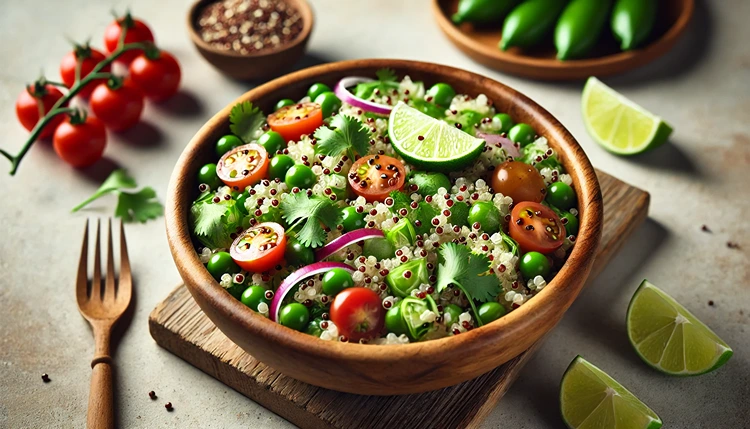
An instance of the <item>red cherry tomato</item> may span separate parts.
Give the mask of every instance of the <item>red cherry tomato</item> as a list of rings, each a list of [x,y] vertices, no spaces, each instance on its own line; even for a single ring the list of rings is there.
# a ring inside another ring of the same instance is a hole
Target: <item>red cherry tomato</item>
[[[226,185],[231,187],[235,190],[243,190],[248,186],[254,185],[267,176],[269,161],[268,153],[263,146],[256,144],[246,144],[248,145],[239,146],[224,154],[217,164],[216,172],[218,176]]]
[[[54,134],[53,141],[53,146],[58,156],[71,165],[78,168],[90,166],[102,157],[106,144],[106,129],[103,123],[98,119],[92,116],[87,116],[83,123],[72,123],[70,118],[68,117],[58,126]]]
[[[312,133],[323,124],[323,115],[321,106],[315,103],[300,103],[284,107],[271,114],[267,118],[267,122],[272,130],[279,133],[286,141],[297,141],[303,135]]]
[[[49,112],[53,106],[63,95],[58,89],[48,84],[43,86],[39,85],[31,85],[20,93],[16,101],[15,105],[17,117],[22,126],[28,130],[31,131],[40,119],[40,110],[45,114]],[[46,138],[52,135],[59,124],[64,120],[65,116],[61,114],[56,116],[44,127],[39,136],[40,139]]]
[[[237,237],[230,247],[230,254],[233,260],[242,268],[247,271],[255,273],[264,272],[273,268],[281,262],[284,256],[286,243],[285,229],[277,223],[273,222],[266,222],[257,225],[246,230]]]
[[[125,36],[124,43],[127,44],[141,42],[154,42],[154,37],[149,27],[143,21],[134,18],[127,12],[126,15],[118,18],[107,26],[104,33],[104,45],[108,53],[111,53],[118,48],[123,29],[127,31]],[[143,50],[129,50],[118,57],[116,61],[126,65],[130,64]]]
[[[538,203],[525,201],[516,204],[511,213],[511,219],[509,230],[511,237],[517,241],[524,252],[536,251],[545,254],[551,253],[561,246],[565,237],[566,231],[558,216],[548,207]]]
[[[392,157],[385,155],[369,155],[359,159],[355,162],[350,170],[348,177],[350,186],[356,194],[365,198],[368,202],[379,201],[383,201],[391,192],[402,188],[405,181],[405,171],[402,162]]]
[[[78,46],[72,51],[65,55],[62,60],[60,66],[60,73],[63,83],[70,89],[75,82],[76,67],[78,62],[81,61],[80,72],[80,78],[82,79],[90,73],[94,67],[106,58],[103,53],[86,45],[82,46]],[[78,92],[78,95],[87,99],[98,84],[105,81],[104,79],[96,79],[88,84]],[[109,72],[112,68],[108,65],[101,70],[103,72]]]
[[[181,72],[179,64],[175,58],[167,52],[163,50],[159,52],[159,57],[155,59],[151,59],[142,53],[134,59],[130,65],[130,77],[134,84],[139,87],[145,96],[155,101],[162,101],[172,96],[178,91],[181,77]]]
[[[330,317],[338,329],[340,334],[345,336],[351,341],[358,341],[362,339],[368,339],[378,336],[383,329],[385,313],[379,295],[370,289],[363,287],[352,287],[345,289],[337,294],[330,308]]]
[[[495,167],[491,175],[491,185],[495,193],[499,193],[511,197],[514,203],[517,203],[525,201],[540,202],[544,200],[547,187],[542,176],[535,167],[519,161],[507,161]]]
[[[109,128],[114,131],[123,131],[135,125],[139,120],[144,107],[144,98],[139,89],[133,83],[126,79],[119,87],[111,88],[107,82],[99,84],[91,95],[90,104],[91,109],[95,116],[99,119]]]

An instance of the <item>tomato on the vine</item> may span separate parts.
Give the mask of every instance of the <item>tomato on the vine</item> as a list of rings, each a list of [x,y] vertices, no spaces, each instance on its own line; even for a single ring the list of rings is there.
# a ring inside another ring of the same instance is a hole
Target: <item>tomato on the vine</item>
[[[266,222],[257,225],[246,230],[239,235],[232,244],[230,248],[230,254],[235,263],[245,270],[253,273],[264,272],[273,268],[281,262],[284,257],[286,241],[285,231],[283,227],[277,223],[273,222]]]
[[[312,133],[323,124],[323,113],[320,105],[308,102],[306,103],[300,103],[284,107],[267,116],[267,121],[271,129],[281,135],[285,141],[297,141],[303,135]]]
[[[110,79],[108,82],[102,83],[95,89],[91,96],[90,103],[91,109],[95,116],[99,119],[109,128],[114,131],[123,131],[135,125],[140,119],[144,106],[144,97],[138,88],[131,82],[127,79],[123,80],[119,79]]]
[[[509,232],[512,238],[516,240],[523,251],[528,252],[533,251],[548,254],[553,252],[562,245],[566,234],[565,228],[556,213],[548,207],[538,203],[525,201],[515,205],[511,213],[511,221],[509,225]]]
[[[216,171],[218,176],[226,185],[231,187],[235,190],[242,191],[248,186],[254,185],[267,176],[269,164],[268,152],[262,146],[252,143],[237,147],[228,152],[221,158],[217,164]]]
[[[174,95],[178,91],[181,78],[181,72],[179,64],[173,56],[164,50],[159,51],[142,53],[135,58],[130,65],[130,78],[135,85],[142,91],[145,96],[155,101],[162,101]]]
[[[79,78],[82,79],[86,76],[101,62],[106,59],[105,55],[101,52],[86,44],[84,45],[76,45],[74,50],[65,55],[62,60],[60,66],[60,73],[63,83],[70,89],[75,83],[77,65],[80,61],[80,74]],[[77,94],[83,98],[88,98],[98,84],[105,81],[105,79],[97,79],[92,81],[81,89]],[[108,65],[101,70],[101,72],[109,72],[112,68]]]
[[[385,311],[382,306],[381,300],[377,293],[368,288],[362,287],[351,287],[343,290],[336,295],[330,307],[330,318],[337,327],[340,334],[346,336],[349,341],[358,341],[362,339],[368,339],[379,336],[384,326],[385,320]]]
[[[53,139],[53,146],[59,157],[69,164],[78,168],[90,166],[102,157],[106,144],[106,130],[104,124],[98,119],[92,116],[83,117],[79,114],[72,117],[66,117],[64,121],[59,125],[55,131]]]
[[[40,119],[40,113],[45,114],[49,112],[53,106],[63,95],[59,90],[52,85],[41,82],[37,82],[23,90],[18,97],[15,105],[17,117],[22,126],[28,130],[31,131]],[[40,139],[50,137],[54,132],[56,128],[64,119],[64,115],[61,114],[56,116],[44,127],[39,136]]]
[[[154,37],[149,27],[142,21],[132,17],[128,11],[124,16],[119,17],[107,26],[104,33],[104,46],[110,54],[118,48],[122,34],[124,28],[126,32],[124,44],[143,42],[154,42]],[[118,57],[116,61],[128,65],[143,51],[136,49],[125,52]]]
[[[351,187],[356,194],[365,198],[368,202],[379,201],[383,201],[392,191],[401,189],[405,181],[405,170],[402,162],[392,157],[385,155],[368,155],[357,160],[352,166],[348,175],[349,183]]]

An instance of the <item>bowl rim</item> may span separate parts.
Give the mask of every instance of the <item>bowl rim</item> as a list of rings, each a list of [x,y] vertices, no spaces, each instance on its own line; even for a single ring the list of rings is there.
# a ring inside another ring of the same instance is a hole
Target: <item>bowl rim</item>
[[[289,50],[301,44],[305,43],[312,31],[314,23],[314,14],[310,5],[307,0],[284,0],[297,8],[302,16],[303,22],[303,27],[299,34],[293,39],[289,43],[281,45],[277,48],[267,50],[255,51],[247,54],[243,54],[232,51],[228,51],[220,50],[202,40],[196,28],[196,20],[198,12],[209,4],[217,2],[222,0],[196,0],[189,9],[187,15],[187,25],[189,35],[193,43],[201,48],[214,54],[232,58],[259,58],[284,52]]]
[[[230,103],[204,124],[187,145],[177,162],[170,180],[165,209],[165,218],[169,247],[184,281],[193,295],[200,295],[199,303],[206,301],[212,303],[212,308],[203,310],[210,316],[221,314],[249,333],[274,343],[283,343],[285,348],[317,358],[331,359],[339,362],[354,358],[363,363],[400,364],[410,356],[428,354],[438,361],[446,361],[457,353],[468,356],[485,344],[481,339],[498,338],[517,330],[534,330],[537,321],[560,311],[552,306],[556,297],[565,306],[563,313],[581,291],[584,282],[575,280],[588,275],[601,237],[602,211],[602,196],[593,166],[571,133],[543,108],[521,93],[493,79],[471,72],[439,64],[416,61],[392,59],[362,59],[337,62],[307,68],[270,81],[245,93]],[[198,155],[202,144],[217,126],[226,123],[232,107],[238,102],[255,99],[278,91],[291,83],[354,69],[371,68],[375,70],[383,67],[430,72],[436,67],[454,74],[456,80],[474,80],[498,87],[514,97],[514,104],[534,112],[546,125],[548,140],[558,142],[553,144],[561,155],[568,172],[577,180],[580,218],[579,236],[566,262],[556,276],[535,297],[496,321],[459,335],[421,342],[387,346],[326,341],[282,326],[252,311],[224,290],[205,268],[196,251],[187,225],[193,191],[182,177],[195,171],[189,170],[191,158]]]

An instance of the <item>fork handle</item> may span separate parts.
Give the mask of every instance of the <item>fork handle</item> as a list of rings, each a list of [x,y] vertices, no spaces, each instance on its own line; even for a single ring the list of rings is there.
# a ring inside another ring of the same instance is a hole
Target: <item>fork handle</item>
[[[87,425],[88,429],[110,429],[114,427],[113,387],[112,370],[112,359],[108,356],[96,357],[92,362],[92,374],[88,407]]]

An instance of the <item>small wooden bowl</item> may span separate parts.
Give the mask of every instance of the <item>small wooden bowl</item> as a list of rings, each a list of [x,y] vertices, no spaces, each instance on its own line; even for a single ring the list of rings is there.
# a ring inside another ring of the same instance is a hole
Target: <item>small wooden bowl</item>
[[[415,393],[441,388],[468,380],[499,366],[523,352],[554,327],[577,296],[588,276],[601,235],[602,197],[594,169],[573,136],[548,112],[525,96],[502,84],[483,76],[442,65],[402,60],[366,59],[325,64],[293,73],[260,86],[244,94],[213,117],[195,135],[177,162],[170,183],[166,206],[166,225],[169,245],[180,274],[200,307],[224,334],[257,359],[287,375],[308,383],[330,389],[359,394],[388,395]],[[509,113],[516,121],[528,123],[547,138],[572,178],[578,196],[580,215],[580,232],[569,258],[558,274],[538,295],[507,315],[487,325],[453,337],[403,345],[380,346],[325,341],[284,327],[252,311],[224,290],[211,276],[201,262],[192,242],[188,220],[191,204],[198,193],[197,172],[202,165],[215,161],[215,141],[229,131],[229,113],[235,103],[248,100],[269,113],[278,99],[300,97],[313,82],[321,82],[332,86],[345,76],[374,76],[376,71],[385,67],[393,68],[399,76],[407,75],[427,83],[445,82],[453,86],[457,92],[475,96],[482,93],[492,100],[500,111]]]
[[[632,51],[622,52],[607,26],[590,56],[582,59],[563,61],[558,60],[551,36],[538,47],[526,50],[515,48],[503,51],[498,48],[501,32],[502,23],[492,27],[475,27],[470,24],[455,25],[449,18],[456,12],[459,0],[433,0],[433,13],[442,31],[459,49],[474,60],[490,68],[524,77],[543,80],[579,80],[594,76],[605,76],[624,72],[641,66],[652,61],[670,50],[687,27],[694,10],[694,0],[664,0],[659,2],[657,21],[649,43],[643,47]]]
[[[303,21],[303,28],[296,38],[276,49],[272,49],[246,54],[242,54],[232,51],[219,50],[202,40],[197,27],[198,14],[206,5],[222,0],[197,0],[190,9],[187,16],[188,32],[193,43],[199,52],[208,62],[222,73],[232,78],[240,80],[258,80],[276,77],[289,68],[303,56],[313,27],[314,17],[311,7],[306,0],[285,0],[299,11]]]

